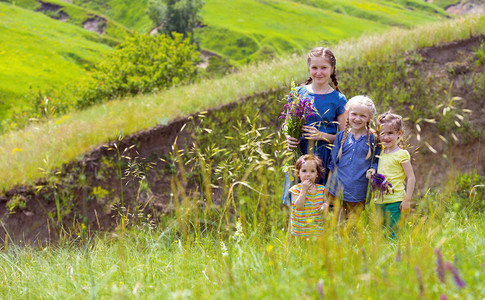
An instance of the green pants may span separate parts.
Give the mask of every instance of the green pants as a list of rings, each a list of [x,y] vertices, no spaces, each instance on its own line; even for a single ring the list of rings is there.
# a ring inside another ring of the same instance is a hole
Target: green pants
[[[383,227],[388,230],[389,230],[391,239],[392,238],[393,240],[396,236],[397,222],[398,222],[401,214],[400,206],[402,202],[398,202],[381,204],[375,204],[377,213],[383,217]]]

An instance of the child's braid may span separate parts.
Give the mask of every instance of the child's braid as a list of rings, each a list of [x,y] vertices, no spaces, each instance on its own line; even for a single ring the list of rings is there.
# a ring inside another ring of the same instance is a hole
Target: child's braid
[[[367,143],[369,147],[368,153],[365,159],[366,159],[366,160],[370,158],[372,153],[371,148],[370,141],[370,137],[371,133],[369,121],[366,125],[367,133]]]
[[[308,85],[312,83],[312,79],[310,76],[305,83],[305,85]]]
[[[338,81],[336,77],[335,70],[334,68],[334,72],[330,75],[330,77],[335,87],[335,91],[336,90],[341,93],[341,92],[338,86]]]
[[[341,158],[343,146],[345,142],[347,137],[350,130],[350,123],[349,118],[347,118],[345,127],[344,131],[344,135],[342,139],[342,140],[338,154],[337,159],[338,161]]]

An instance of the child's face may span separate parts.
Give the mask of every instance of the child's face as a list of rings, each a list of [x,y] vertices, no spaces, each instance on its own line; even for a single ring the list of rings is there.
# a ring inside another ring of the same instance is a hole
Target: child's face
[[[310,182],[314,183],[315,182],[318,175],[317,170],[316,162],[311,160],[310,161],[306,161],[302,164],[298,174],[301,181],[310,180]]]
[[[397,131],[393,125],[391,124],[382,124],[379,131],[380,139],[382,143],[385,148],[390,149],[395,148],[402,134],[402,132],[401,131]]]
[[[356,131],[359,131],[365,128],[372,118],[372,116],[369,110],[366,106],[358,104],[354,104],[349,110],[349,122],[352,129]]]
[[[319,84],[324,84],[329,82],[330,76],[333,70],[331,65],[328,59],[324,57],[312,57],[309,66],[310,77],[311,77],[313,82]]]

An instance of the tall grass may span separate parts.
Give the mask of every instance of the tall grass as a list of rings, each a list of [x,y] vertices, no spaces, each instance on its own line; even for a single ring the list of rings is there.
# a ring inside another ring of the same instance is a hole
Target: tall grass
[[[481,299],[485,293],[484,228],[479,225],[483,216],[472,211],[452,212],[445,205],[452,195],[433,193],[421,200],[430,203],[434,210],[431,214],[422,209],[401,223],[401,230],[396,240],[389,240],[379,224],[371,206],[357,224],[336,227],[327,222],[324,238],[305,240],[287,239],[285,212],[277,209],[275,196],[266,199],[268,206],[264,213],[269,222],[262,218],[250,221],[250,214],[240,213],[238,221],[233,218],[224,231],[219,232],[213,227],[199,227],[194,218],[169,219],[158,227],[138,226],[129,231],[105,234],[85,240],[66,241],[54,246],[20,248],[9,244],[0,255],[0,268],[3,274],[0,296],[5,299],[36,298],[60,298],[64,299],[85,298],[187,299],[278,298],[343,299]],[[438,252],[443,254],[444,277],[438,271]],[[197,207],[179,207],[182,214]],[[255,199],[245,205],[256,206]]]
[[[41,175],[39,167],[50,169],[58,168],[63,164],[78,158],[87,151],[98,145],[114,139],[118,131],[127,135],[193,113],[222,105],[244,97],[288,86],[292,80],[300,81],[307,76],[306,59],[303,55],[245,67],[238,72],[220,79],[203,81],[192,85],[174,88],[155,94],[114,101],[18,131],[5,134],[0,137],[0,167],[9,172],[2,172],[0,176],[0,189],[5,190],[16,184],[31,183]],[[364,37],[353,41],[340,44],[333,49],[338,59],[338,67],[347,67],[370,60],[377,62],[383,61],[405,51],[485,33],[485,16],[472,16],[467,18],[429,25],[411,30],[396,30],[384,35]]]
[[[174,200],[170,205],[170,214],[156,218],[150,216],[150,203],[145,204],[142,214],[125,219],[126,215],[116,216],[121,226],[112,232],[93,234],[91,228],[78,225],[70,229],[72,239],[20,247],[5,240],[0,247],[0,268],[3,273],[0,298],[14,299],[25,298],[113,298],[168,299],[287,298],[372,299],[391,298],[406,299],[446,297],[460,299],[474,299],[483,297],[485,290],[483,225],[480,227],[484,203],[470,204],[472,195],[468,190],[477,183],[476,175],[461,178],[459,192],[453,184],[444,184],[442,190],[428,191],[425,196],[415,195],[418,205],[415,213],[402,220],[398,238],[391,240],[381,226],[372,205],[368,205],[366,211],[356,224],[336,225],[332,214],[325,218],[325,235],[319,239],[299,240],[287,238],[288,210],[280,206],[280,189],[283,161],[285,157],[283,138],[271,128],[260,127],[259,118],[272,118],[255,111],[249,100],[243,107],[245,118],[238,119],[231,113],[216,112],[199,123],[189,121],[186,127],[194,136],[193,143],[179,150],[175,148],[167,159],[172,166],[172,190]],[[224,134],[224,128],[218,128],[214,120],[226,123],[233,128],[231,134]],[[438,270],[438,252],[443,255],[444,277]],[[483,194],[481,189],[474,195],[480,199]],[[274,96],[267,101],[277,101]],[[455,207],[456,202],[465,205]]]

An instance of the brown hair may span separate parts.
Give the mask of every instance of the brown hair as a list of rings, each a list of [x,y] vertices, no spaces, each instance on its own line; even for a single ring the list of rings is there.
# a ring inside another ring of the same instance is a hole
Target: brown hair
[[[330,78],[335,86],[335,90],[339,92],[341,92],[338,86],[338,81],[336,75],[336,59],[332,51],[328,48],[321,47],[317,47],[317,48],[312,49],[309,53],[307,57],[307,65],[310,66],[311,60],[314,57],[322,57],[328,59],[333,70],[330,76]],[[311,83],[313,78],[309,77],[305,84],[307,85]]]
[[[376,113],[376,109],[374,104],[372,100],[368,97],[363,95],[353,96],[347,103],[346,106],[346,110],[349,111],[351,110],[352,106],[358,104],[367,107],[371,115],[371,121]],[[337,159],[341,158],[343,146],[350,130],[350,125],[349,116],[347,116],[346,124],[345,126],[344,133],[338,154]],[[367,143],[369,147],[368,153],[366,159],[370,158],[372,152],[370,140],[370,136],[374,133],[370,126],[370,121],[366,123],[367,137]]]
[[[308,161],[314,161],[316,165],[317,173],[317,178],[323,178],[325,172],[323,166],[321,159],[316,156],[312,154],[305,154],[298,158],[298,159],[295,165],[295,177],[298,177],[299,172],[303,164],[304,163]]]
[[[396,131],[404,133],[404,129],[402,117],[399,115],[395,114],[390,111],[387,112],[382,114],[378,116],[377,121],[377,132],[379,133],[380,130],[382,125],[387,124],[391,125]],[[405,143],[403,139],[401,138],[398,143],[398,144],[401,148],[405,148]],[[378,140],[380,143],[380,137],[378,134]]]

